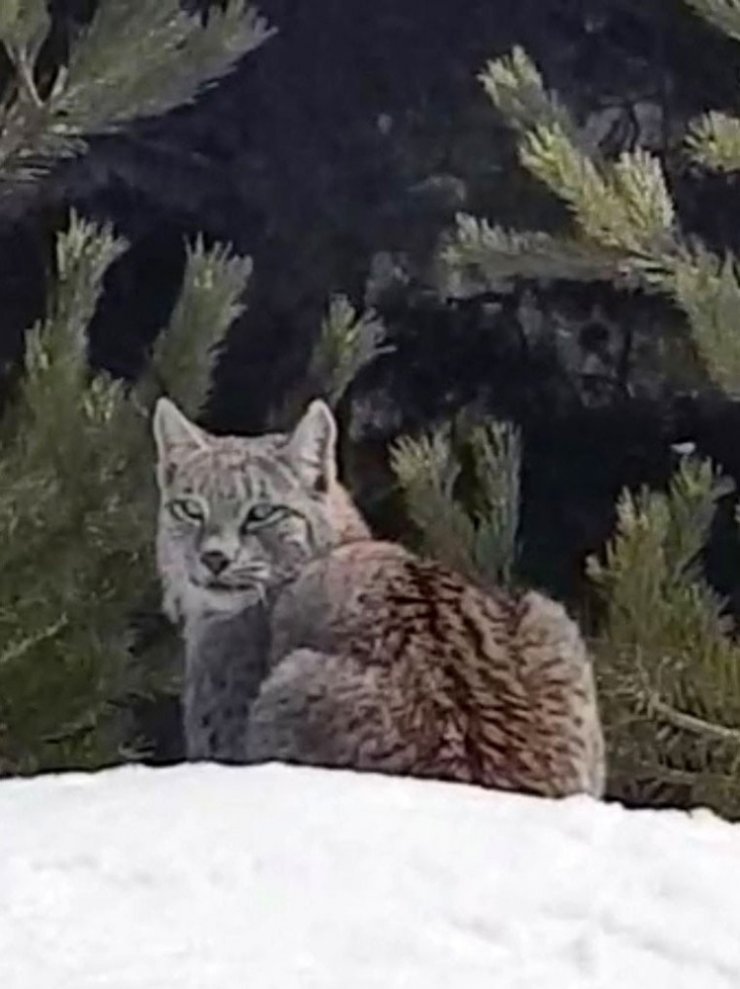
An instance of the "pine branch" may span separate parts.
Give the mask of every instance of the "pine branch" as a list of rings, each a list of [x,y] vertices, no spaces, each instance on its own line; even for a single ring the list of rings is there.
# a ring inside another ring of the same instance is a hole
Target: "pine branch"
[[[684,0],[689,7],[724,34],[740,41],[740,2],[736,0]]]
[[[562,130],[572,141],[576,141],[579,131],[569,112],[556,95],[547,91],[537,67],[520,46],[515,46],[510,55],[489,62],[479,78],[490,98],[504,116],[508,123],[523,134],[536,127],[555,128]]]
[[[103,0],[92,22],[73,47],[69,62],[46,100],[41,104],[20,98],[7,110],[0,134],[0,174],[7,180],[34,180],[48,170],[56,160],[81,152],[87,135],[114,131],[133,119],[161,114],[194,99],[202,90],[233,69],[240,58],[263,43],[272,33],[262,18],[240,0],[230,0],[223,10],[212,10],[204,27],[198,19],[182,13],[178,0]],[[32,72],[27,47],[21,47],[28,71]]]
[[[224,342],[228,329],[244,310],[243,298],[252,272],[251,259],[234,255],[230,247],[218,244],[208,251],[199,237],[193,246],[188,246],[186,265],[182,288],[167,329],[159,338],[153,360],[153,366],[169,392],[189,415],[196,415],[206,398],[215,360]]]
[[[470,438],[479,493],[474,552],[477,567],[491,585],[509,585],[512,581],[517,555],[517,539],[519,527],[521,458],[521,440],[519,432],[508,423],[491,422],[473,429]]]
[[[452,295],[459,297],[500,288],[507,280],[516,277],[586,281],[606,281],[625,287],[633,287],[637,280],[621,253],[566,237],[556,237],[538,232],[511,231],[462,213],[457,218],[456,230],[441,255],[443,270]]]
[[[130,655],[129,617],[152,575],[154,500],[148,419],[120,384],[101,374],[90,379],[85,367],[85,322],[92,315],[105,272],[123,246],[108,227],[98,227],[75,218],[58,240],[58,280],[46,319],[31,335],[27,375],[21,391],[21,402],[3,422],[3,442],[0,446],[0,540],[5,550],[0,578],[0,766],[3,772],[35,772],[42,768],[95,767],[135,757],[128,712],[132,699],[173,687],[171,664],[152,665]],[[158,352],[162,373],[178,382],[180,400],[199,400],[204,389],[209,347],[223,333],[236,312],[251,263],[218,246],[207,252],[200,241],[188,251],[187,279],[171,329],[176,338]]]
[[[713,740],[729,741],[740,747],[740,729],[726,727],[678,710],[663,700],[657,693],[651,692],[648,696],[649,711],[660,719],[668,722],[675,728]]]
[[[448,424],[418,438],[401,437],[391,449],[391,465],[402,490],[410,518],[421,534],[424,551],[469,577],[488,586],[509,585],[516,562],[520,495],[521,443],[518,431],[508,424],[492,422],[470,428],[461,416],[455,424]],[[470,453],[473,467],[472,490],[464,501],[455,489],[462,474],[461,462],[466,450]]]
[[[438,429],[417,439],[402,436],[391,448],[391,467],[400,484],[410,518],[422,536],[424,551],[467,576],[474,577],[478,575],[475,559],[475,530],[473,521],[463,507],[455,500],[453,489],[460,469],[452,453],[449,427]]]
[[[698,352],[712,379],[728,394],[736,394],[740,389],[740,334],[738,330],[737,315],[740,302],[740,285],[737,261],[732,255],[719,258],[700,244],[695,243],[679,252],[667,274],[659,278],[686,314]]]
[[[512,236],[469,220],[448,255],[453,266],[466,264],[489,283],[502,269],[508,275],[554,272],[559,263],[549,255],[561,247],[560,271],[589,280],[600,273],[605,259],[616,269],[615,284],[627,287],[639,286],[669,295],[685,312],[696,348],[710,376],[725,390],[732,393],[740,389],[740,340],[736,319],[740,294],[739,275],[734,257],[721,259],[683,235],[676,221],[675,210],[659,160],[643,151],[622,154],[614,163],[598,161],[589,156],[558,121],[552,122],[552,114],[545,114],[545,123],[535,123],[520,137],[520,157],[525,167],[570,207],[575,224],[575,237],[561,240],[534,234]],[[725,128],[714,126],[723,119],[715,116],[694,131],[694,151],[729,168],[736,150],[737,125],[725,122]],[[521,131],[523,116],[515,107],[530,102],[531,83],[525,73],[511,73],[504,58],[501,73],[510,81],[503,100],[500,88],[488,88],[500,109],[512,108],[511,125]],[[511,92],[518,84],[523,92],[517,101]],[[579,258],[592,256],[591,267]]]
[[[346,296],[338,295],[331,299],[328,311],[322,323],[318,342],[313,351],[308,373],[310,379],[319,383],[329,403],[336,406],[361,369],[390,348],[383,345],[386,332],[382,321],[373,309],[359,314]]]
[[[674,223],[673,207],[658,160],[642,151],[622,155],[613,167],[594,160],[583,147],[577,127],[555,94],[546,91],[539,72],[534,64],[518,47],[511,54],[489,63],[481,78],[486,91],[509,125],[520,133],[520,157],[524,166],[570,206],[580,230],[597,245],[622,251],[643,250],[646,244],[662,238]]]
[[[578,230],[580,251],[567,241],[564,264],[596,247],[593,266],[600,270],[600,251],[605,251],[615,267],[624,273],[631,254],[661,253],[673,245],[674,209],[659,160],[641,150],[623,154],[612,164],[594,159],[582,146],[575,126],[560,108],[555,96],[546,93],[536,67],[516,49],[514,54],[490,63],[483,79],[490,97],[512,127],[520,132],[519,152],[523,166],[570,207]],[[491,246],[496,252],[502,248],[502,237],[500,231]],[[541,240],[531,246],[550,247],[550,242]]]
[[[86,347],[86,328],[93,316],[102,291],[103,279],[108,268],[127,249],[126,241],[114,235],[111,224],[98,225],[85,220],[72,210],[68,227],[57,239],[55,288],[52,297],[52,310],[47,320],[46,330],[50,343],[58,344],[59,351],[66,353],[84,354]]]
[[[146,425],[126,399],[121,387],[102,376],[88,382],[85,370],[85,321],[92,315],[107,267],[124,247],[108,227],[98,227],[73,216],[68,230],[59,235],[57,245],[58,279],[46,319],[30,335],[26,377],[21,390],[20,405],[3,423],[4,441],[0,450],[0,539],[4,547],[4,565],[0,578],[0,686],[0,763],[17,771],[35,771],[42,766],[99,765],[113,758],[123,724],[114,702],[124,700],[134,683],[124,644],[125,611],[141,583],[141,568],[151,538],[143,521],[150,484],[142,453],[148,450]],[[55,742],[61,724],[89,724],[73,739]]]
[[[599,170],[593,160],[576,148],[561,129],[540,126],[527,134],[521,144],[520,157],[525,167],[565,201],[572,211],[578,227],[587,239],[602,247],[614,249],[627,255],[660,254],[672,243],[674,209],[658,159],[643,151],[622,154],[614,165]]]
[[[59,455],[59,434],[69,437],[80,411],[79,398],[87,367],[87,327],[95,311],[107,269],[126,250],[126,242],[115,236],[110,226],[90,223],[72,212],[67,230],[58,235],[56,247],[56,281],[50,293],[49,313],[28,333],[25,363],[26,374],[21,387],[21,410],[34,419],[34,435],[54,457]]]
[[[717,475],[710,464],[685,458],[665,495],[643,491],[636,496],[624,493],[619,501],[617,533],[607,548],[603,564],[591,559],[588,570],[607,607],[606,624],[595,646],[602,709],[607,727],[614,777],[624,787],[638,775],[658,788],[669,785],[676,772],[684,774],[693,789],[706,788],[708,779],[730,777],[732,763],[740,757],[740,653],[722,602],[701,577],[698,559],[707,538],[718,498],[731,491],[734,485]],[[713,791],[711,805],[727,813],[730,805],[739,806],[740,784],[732,793]]]
[[[23,660],[31,651],[55,638],[65,629],[68,623],[65,615],[38,631],[19,640],[6,643],[0,652],[0,666],[9,665]]]
[[[68,229],[58,236],[55,277],[44,318],[28,334],[25,374],[18,395],[0,425],[0,538],[4,553],[0,579],[0,773],[69,767],[92,768],[137,756],[127,712],[132,699],[171,685],[172,670],[132,660],[129,617],[152,573],[154,497],[147,412],[121,384],[102,374],[91,377],[87,365],[87,333],[108,269],[126,247],[108,226],[95,226],[73,215]],[[83,149],[85,135],[113,130],[132,118],[163,112],[189,99],[235,65],[241,56],[270,33],[252,9],[232,0],[209,16],[205,27],[183,14],[176,0],[101,0],[97,13],[48,91],[36,89],[35,62],[49,26],[44,2],[7,0],[0,9],[0,36],[16,73],[0,109],[0,176],[7,181],[38,177],[59,158]],[[188,251],[185,282],[166,337],[157,346],[158,369],[186,408],[196,409],[206,392],[212,353],[238,312],[252,263],[219,246],[207,252],[200,240]]]
[[[712,170],[729,173],[740,170],[740,119],[716,111],[712,111],[699,118],[690,125],[686,141],[686,145],[690,155],[698,163]]]
[[[54,112],[65,116],[67,130],[72,126],[81,132],[108,129],[136,117],[157,115],[189,102],[206,86],[232,69],[241,57],[261,44],[270,34],[263,19],[250,7],[232,0],[221,10],[213,8],[205,26],[181,11],[178,0],[105,0],[89,28],[75,47],[70,61],[64,93],[54,102]]]
[[[280,402],[273,404],[268,413],[268,429],[278,432],[290,427],[304,411],[308,401],[320,395],[334,408],[339,403],[358,374],[377,357],[393,348],[386,341],[386,327],[374,309],[358,312],[346,296],[340,294],[332,297],[320,327],[318,337],[312,350],[305,375]]]

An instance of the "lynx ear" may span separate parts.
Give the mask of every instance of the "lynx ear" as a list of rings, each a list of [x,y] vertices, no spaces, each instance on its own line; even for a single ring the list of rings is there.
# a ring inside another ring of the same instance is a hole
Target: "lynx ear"
[[[290,458],[309,487],[316,491],[325,492],[336,480],[336,450],[337,428],[334,416],[328,405],[323,400],[314,400],[309,406],[288,440],[287,451]]]
[[[184,415],[171,400],[163,397],[157,401],[153,418],[153,431],[158,453],[158,477],[161,483],[168,483],[179,459],[185,454],[208,446],[207,435]]]

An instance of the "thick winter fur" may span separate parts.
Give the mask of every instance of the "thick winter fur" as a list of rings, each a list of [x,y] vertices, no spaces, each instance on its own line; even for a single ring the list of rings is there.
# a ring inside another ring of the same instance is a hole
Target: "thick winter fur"
[[[449,779],[552,796],[583,792],[601,795],[604,783],[604,750],[591,667],[580,633],[560,605],[533,591],[518,598],[482,590],[433,561],[418,558],[396,544],[374,540],[335,473],[336,428],[330,409],[314,401],[292,434],[240,438],[211,436],[191,423],[168,400],[161,400],[154,415],[161,500],[158,554],[166,610],[182,625],[186,648],[184,715],[189,757],[252,761],[276,760]],[[219,573],[207,566],[220,553]]]

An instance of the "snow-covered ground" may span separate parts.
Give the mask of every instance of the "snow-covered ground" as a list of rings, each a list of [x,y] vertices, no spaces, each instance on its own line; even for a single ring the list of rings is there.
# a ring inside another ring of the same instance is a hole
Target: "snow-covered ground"
[[[193,766],[167,770],[128,768],[89,776],[70,775],[0,783],[0,986],[4,989],[404,989],[736,989],[740,986],[740,830],[705,814],[632,812],[580,798],[557,803],[451,785],[274,766],[246,769]]]

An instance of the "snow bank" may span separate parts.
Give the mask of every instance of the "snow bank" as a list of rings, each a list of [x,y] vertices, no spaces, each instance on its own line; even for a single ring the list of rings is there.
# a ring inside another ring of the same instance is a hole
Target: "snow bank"
[[[705,814],[634,812],[578,798],[559,803],[442,784],[274,766],[246,769],[191,766],[168,770],[129,768],[88,776],[70,775],[0,783],[0,985],[5,989],[261,989],[582,989],[737,989],[740,984],[740,830]]]

